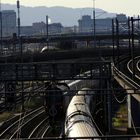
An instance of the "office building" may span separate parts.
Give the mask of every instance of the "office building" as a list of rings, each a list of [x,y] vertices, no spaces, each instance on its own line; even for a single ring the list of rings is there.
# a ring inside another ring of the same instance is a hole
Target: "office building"
[[[10,36],[14,33],[16,32],[16,12],[13,10],[3,10],[2,13],[2,26],[3,36]]]

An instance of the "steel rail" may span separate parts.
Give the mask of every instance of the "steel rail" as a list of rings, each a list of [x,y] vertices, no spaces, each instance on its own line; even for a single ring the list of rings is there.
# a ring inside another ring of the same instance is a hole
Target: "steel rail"
[[[41,137],[42,138],[44,138],[48,131],[50,127],[49,125],[45,130]]]
[[[25,91],[16,90],[15,92],[19,92],[17,94],[25,93],[26,95],[24,97],[26,98],[31,95],[27,95],[29,93],[36,93],[37,95],[37,91],[38,91],[44,88],[44,85],[39,85],[41,86],[34,88],[36,89],[31,89],[31,87],[25,87],[27,88],[23,90]],[[7,110],[5,108],[4,110],[5,104],[5,103],[3,100],[0,104],[1,108],[2,108],[4,109],[0,110],[1,113]],[[17,104],[21,102],[21,97],[19,96],[20,97],[16,96],[15,95],[16,99],[15,101]],[[12,93],[10,92],[5,92],[8,93]],[[6,94],[4,93],[0,92],[3,94]],[[28,90],[29,90],[29,91],[28,92]],[[12,90],[12,92],[13,92],[13,91]]]
[[[42,113],[46,112],[44,110],[40,110],[42,111],[38,113],[37,114],[26,121],[24,122],[23,123],[20,127],[17,127],[19,128],[15,131],[14,132],[9,139],[9,140],[14,139],[17,133],[24,127],[29,123],[32,122],[34,122],[35,119],[40,116],[44,114]]]
[[[140,63],[140,61],[139,59],[136,65],[137,68],[140,73],[140,69],[139,65]]]
[[[41,108],[36,108],[38,109],[34,110],[28,114],[24,116],[23,116],[18,120],[16,121],[8,127],[0,134],[0,138],[5,138],[6,135],[9,134],[10,130],[11,132],[11,128],[13,131],[13,128],[17,127],[18,123],[24,119],[30,117],[45,107],[39,107]]]
[[[130,63],[132,63],[132,59],[127,63],[127,67],[130,73],[133,74],[133,72],[130,67]],[[136,65],[136,66],[138,70],[139,72],[140,70],[140,69],[138,65],[138,61]],[[139,79],[140,81],[140,77],[139,76],[135,74],[135,77]],[[135,58],[135,59],[140,58],[140,56],[136,57]],[[140,60],[139,59],[139,61],[140,61]]]
[[[33,138],[35,138],[35,136],[39,135],[39,128],[40,128],[44,129],[42,128],[46,126],[46,124],[44,124],[48,119],[48,117],[46,118],[39,123],[32,131],[29,136],[28,139]],[[47,124],[48,124],[48,123],[47,122]]]
[[[140,88],[140,85],[135,82],[130,78],[120,71],[114,66],[113,67],[113,72],[123,79],[123,80],[129,84],[136,89]]]

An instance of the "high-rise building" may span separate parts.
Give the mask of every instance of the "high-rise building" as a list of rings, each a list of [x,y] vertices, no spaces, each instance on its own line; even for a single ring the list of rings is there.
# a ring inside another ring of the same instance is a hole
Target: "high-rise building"
[[[13,10],[6,10],[2,11],[2,24],[3,22],[2,26],[3,24],[3,28],[16,28],[16,12]]]
[[[50,35],[51,34],[60,33],[62,32],[63,26],[62,27],[61,23],[51,23],[53,24],[49,24],[48,28],[49,30]]]
[[[40,22],[36,22],[32,24],[32,27],[35,33],[36,32],[38,34],[45,34],[46,30],[46,24],[42,21]]]
[[[78,20],[79,26],[79,32],[92,32],[94,29],[94,25],[93,27],[94,21],[94,20],[90,18],[92,17],[88,15],[84,15],[83,17],[82,15],[82,19]],[[96,32],[109,31],[111,28],[112,30],[112,19],[110,18],[105,18],[101,19],[97,19],[95,20],[95,24]]]
[[[125,23],[123,22],[127,23],[127,18],[125,14],[117,14],[116,17],[118,19],[119,23]]]
[[[2,13],[2,24],[3,36],[9,36],[16,32],[16,12],[13,10],[3,10]]]
[[[91,16],[87,15],[82,16],[82,19],[78,20],[79,26],[79,31],[82,32],[91,32],[91,31],[93,28],[93,19],[92,21]]]

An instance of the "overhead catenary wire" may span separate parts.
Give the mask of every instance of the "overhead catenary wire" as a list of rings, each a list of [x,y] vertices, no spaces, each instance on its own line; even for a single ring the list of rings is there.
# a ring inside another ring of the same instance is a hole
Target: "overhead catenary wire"
[[[114,90],[113,89],[112,87],[112,92],[115,99],[119,104],[122,104],[125,100],[126,102],[127,96],[126,94],[125,97],[121,100],[119,100],[115,94]]]
[[[19,130],[17,134],[16,138],[20,138],[21,133],[21,129],[20,129],[22,124],[23,124],[25,116],[27,113],[27,111],[24,112],[23,117],[22,116],[22,107],[21,105],[20,115],[18,128],[17,129]],[[31,100],[31,96],[29,95],[25,102],[26,103],[27,101],[27,105],[28,107]],[[33,90],[34,90],[34,89],[33,88]]]
[[[16,138],[20,138],[20,135],[21,135],[21,129],[20,130],[21,126],[23,124],[25,116],[26,115],[27,111],[25,111],[22,118],[22,106],[21,106],[21,110],[20,110],[21,112],[20,112],[19,124],[17,129],[19,130],[18,132]],[[27,102],[28,106],[29,106],[29,102],[30,102],[31,96],[29,98],[27,98],[25,102]],[[27,101],[28,101],[28,102]]]
[[[92,117],[91,118],[92,120],[98,130],[102,136],[104,136],[102,132]]]
[[[130,116],[133,128],[136,135],[138,135],[138,133],[135,126],[133,118],[131,113],[130,112]]]
[[[121,100],[118,99],[114,92],[113,91],[113,95],[116,101],[120,104],[124,103],[125,100],[126,102],[127,96],[126,94],[125,97]]]
[[[113,95],[116,101],[120,104],[124,103],[125,100],[126,102],[127,96],[127,95],[124,97],[125,98],[121,100],[117,99],[117,98],[114,93]]]

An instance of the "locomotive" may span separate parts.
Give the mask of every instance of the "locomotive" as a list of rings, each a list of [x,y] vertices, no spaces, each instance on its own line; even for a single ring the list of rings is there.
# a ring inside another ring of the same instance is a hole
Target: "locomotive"
[[[63,112],[63,92],[61,88],[59,87],[62,85],[68,88],[69,88],[67,84],[65,83],[48,82],[47,82],[45,85],[45,91],[46,89],[44,101],[45,110],[49,116],[50,125],[53,126],[56,121],[60,120],[61,116],[62,118]]]

